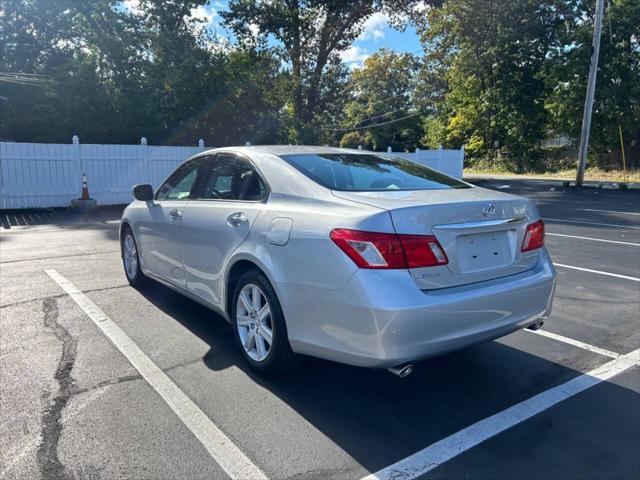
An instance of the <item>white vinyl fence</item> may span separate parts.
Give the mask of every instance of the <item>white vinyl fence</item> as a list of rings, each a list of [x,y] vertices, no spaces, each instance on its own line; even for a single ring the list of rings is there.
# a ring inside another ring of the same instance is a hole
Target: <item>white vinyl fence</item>
[[[71,200],[80,196],[82,185],[82,172],[87,174],[90,195],[101,205],[130,203],[132,186],[138,183],[149,183],[157,187],[176,166],[190,156],[204,150],[203,141],[196,147],[148,146],[145,139],[138,145],[114,145],[80,144],[75,136],[73,144],[0,143],[0,174],[1,188],[0,209],[15,209],[35,207],[68,207]]]
[[[442,172],[455,178],[462,179],[463,175],[464,151],[464,147],[459,150],[445,150],[441,148],[434,150],[426,150],[418,149],[414,152],[391,152],[390,146],[388,152],[401,157],[405,158]]]
[[[74,136],[72,144],[49,144],[0,142],[0,209],[15,209],[69,206],[71,200],[80,196],[82,185],[82,174],[86,172],[91,197],[100,205],[125,204],[132,200],[131,188],[134,184],[149,183],[156,187],[185,159],[205,149],[203,140],[195,147],[149,146],[143,137],[140,145],[114,145],[80,144],[78,138]],[[463,150],[418,150],[414,153],[394,153],[400,156],[426,165],[458,178],[462,177]]]

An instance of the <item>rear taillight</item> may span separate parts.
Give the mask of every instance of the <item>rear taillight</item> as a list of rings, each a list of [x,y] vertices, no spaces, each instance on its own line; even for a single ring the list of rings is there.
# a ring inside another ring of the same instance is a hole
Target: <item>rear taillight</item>
[[[524,252],[540,248],[544,246],[544,238],[545,230],[543,220],[538,221],[528,225],[526,231],[521,249],[522,252]]]
[[[404,268],[405,264],[405,259],[403,250],[397,235],[386,233],[379,233],[342,229],[335,229],[330,234],[331,239],[361,268]]]
[[[382,233],[341,229],[336,229],[331,232],[330,237],[342,251],[346,253],[359,267],[371,269],[394,269],[427,267],[448,264],[448,259],[434,236],[407,235],[400,235],[392,233]]]

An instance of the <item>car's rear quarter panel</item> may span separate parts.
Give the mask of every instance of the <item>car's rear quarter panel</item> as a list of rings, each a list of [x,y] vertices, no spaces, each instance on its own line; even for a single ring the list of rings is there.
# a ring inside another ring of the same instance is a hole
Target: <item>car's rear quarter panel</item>
[[[386,232],[393,232],[393,227],[388,212],[372,207],[357,205],[350,205],[346,202],[334,201],[312,200],[274,194],[269,200],[269,206],[256,220],[248,237],[232,255],[227,270],[238,260],[255,258],[266,271],[278,292],[278,284],[289,284],[330,291],[340,290],[359,268],[330,240],[329,233],[335,228],[350,228]],[[274,219],[291,219],[291,228],[288,241],[285,245],[278,245],[271,242],[268,237],[269,227]],[[291,312],[289,323],[295,322],[299,312]]]

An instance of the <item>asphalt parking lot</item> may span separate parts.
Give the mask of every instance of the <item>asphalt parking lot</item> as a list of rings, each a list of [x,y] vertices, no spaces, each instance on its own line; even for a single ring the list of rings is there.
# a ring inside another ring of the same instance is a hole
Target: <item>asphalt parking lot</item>
[[[309,358],[302,369],[285,377],[262,379],[245,370],[229,324],[203,307],[158,284],[139,292],[128,286],[120,262],[118,240],[119,208],[106,208],[91,216],[73,216],[64,212],[1,213],[0,242],[0,478],[112,479],[224,479],[230,477],[284,479],[360,479],[374,473],[380,478],[640,479],[640,191],[566,190],[553,181],[482,181],[481,186],[528,196],[536,200],[547,225],[547,246],[557,266],[559,278],[553,313],[540,332],[522,331],[486,344],[418,364],[413,375],[399,380],[386,372],[355,368]]]

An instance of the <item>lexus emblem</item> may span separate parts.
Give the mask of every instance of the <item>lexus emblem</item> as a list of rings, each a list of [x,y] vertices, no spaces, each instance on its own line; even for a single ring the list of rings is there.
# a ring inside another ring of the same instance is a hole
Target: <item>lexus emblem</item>
[[[489,217],[494,215],[496,210],[495,206],[492,204],[487,204],[482,211],[484,217]]]

